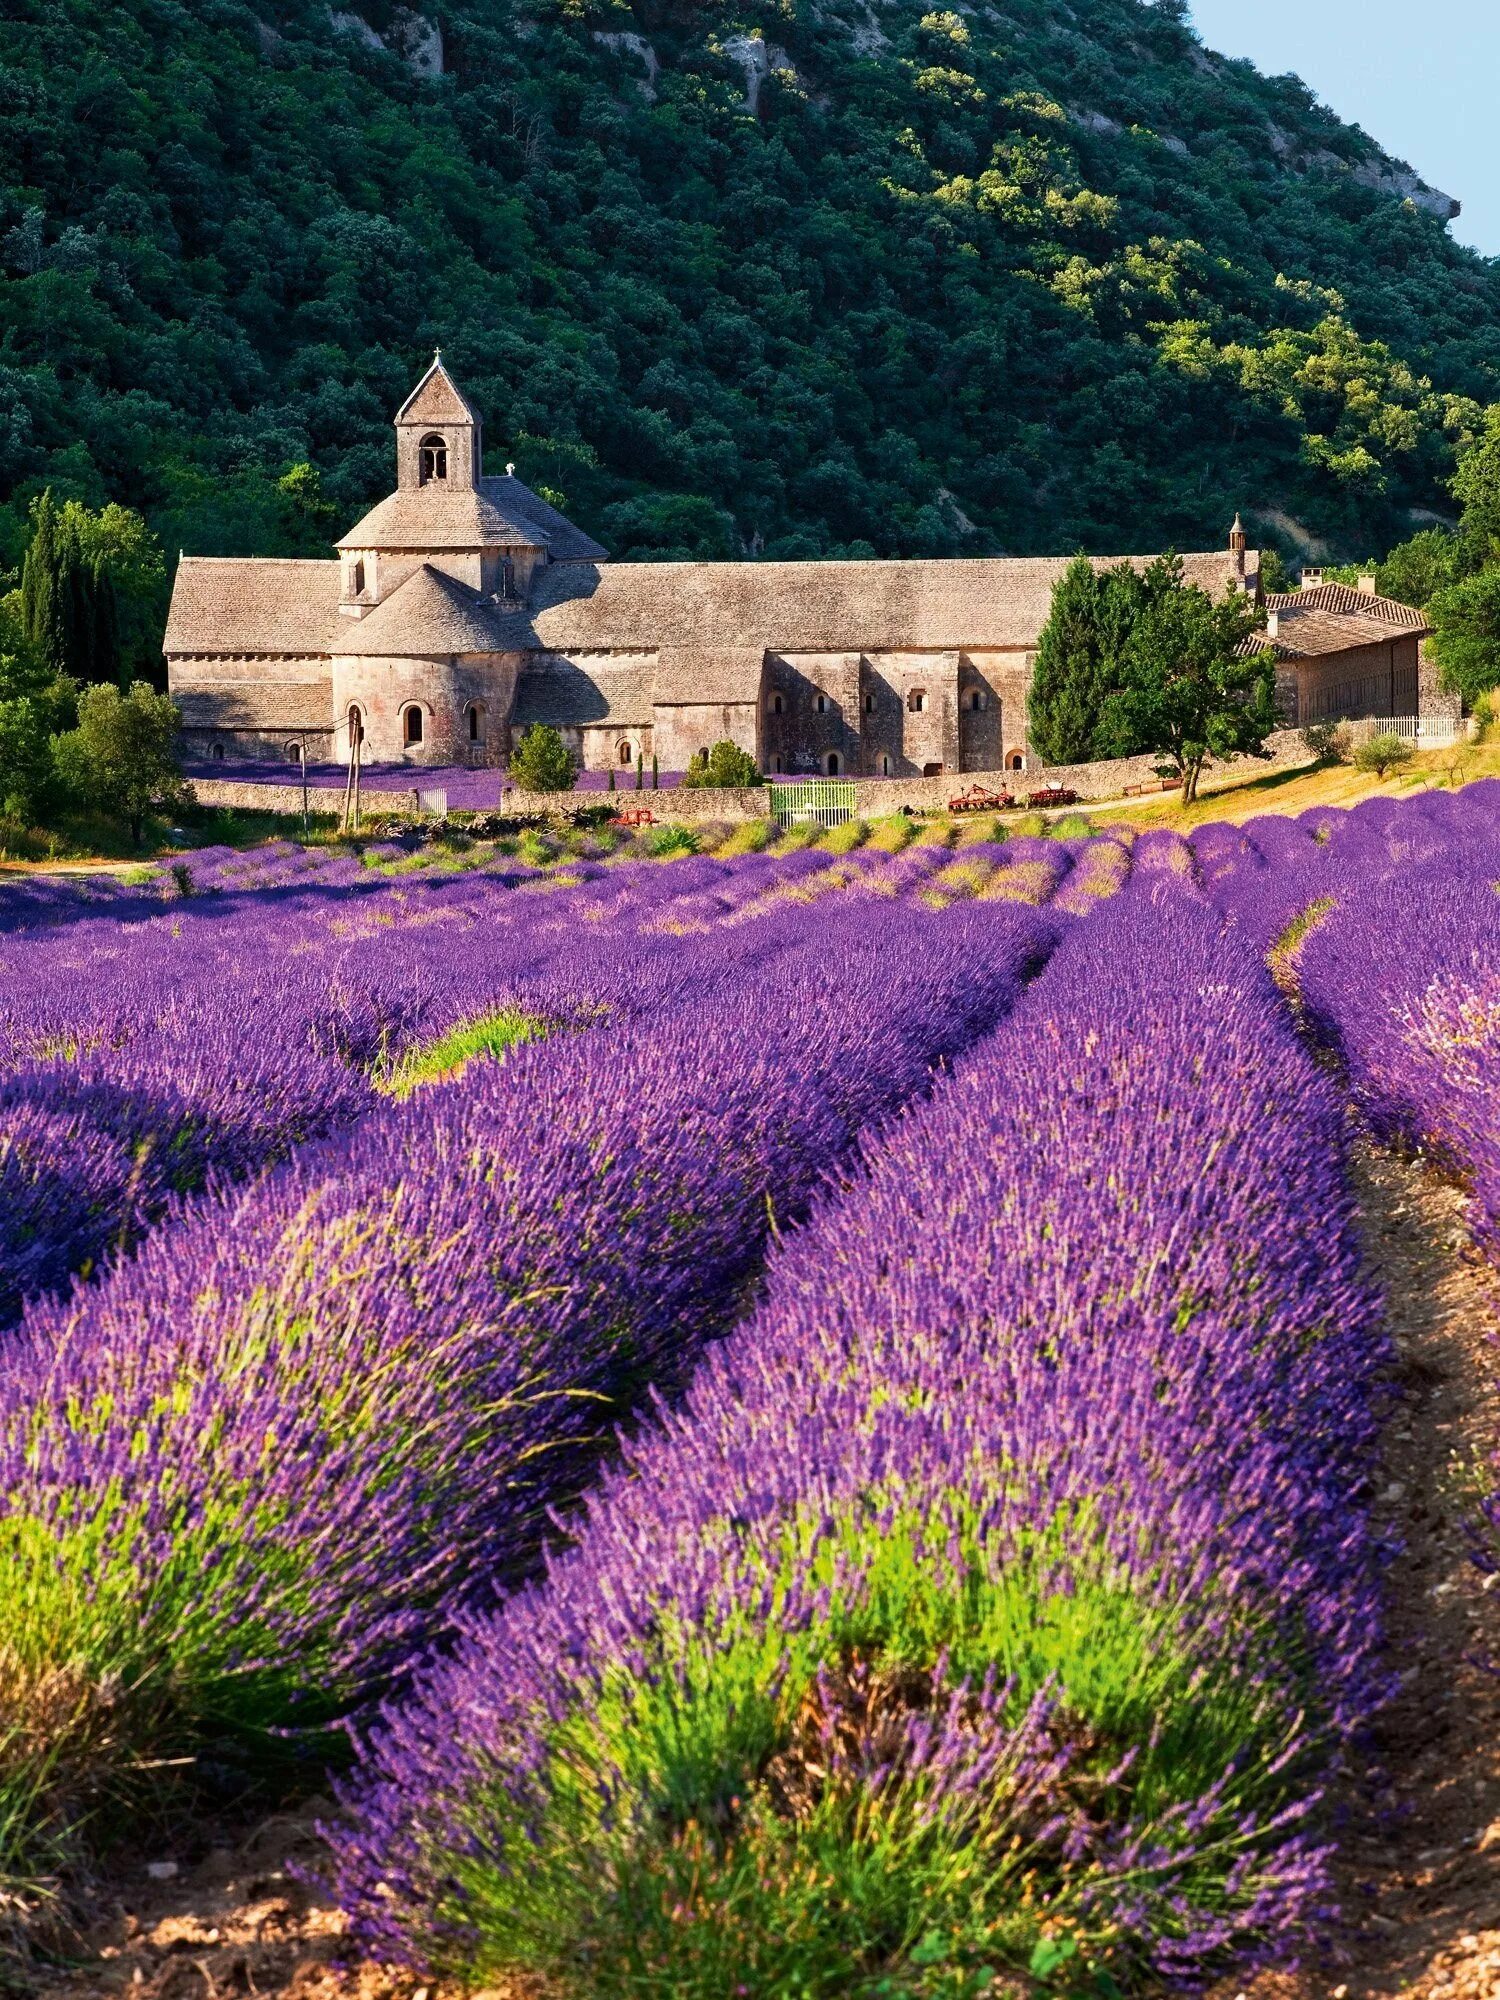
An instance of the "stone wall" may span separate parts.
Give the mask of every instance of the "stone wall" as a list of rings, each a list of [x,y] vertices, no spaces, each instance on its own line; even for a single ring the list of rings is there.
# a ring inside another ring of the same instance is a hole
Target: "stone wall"
[[[195,778],[191,783],[199,804],[208,807],[302,815],[303,795],[300,784],[270,784],[245,781]],[[416,818],[421,812],[418,791],[362,790],[362,817],[393,815]],[[310,785],[307,792],[308,810],[314,814],[337,814],[342,811],[343,788]]]
[[[1015,772],[967,772],[930,778],[852,780],[857,815],[870,819],[909,808],[915,812],[943,811],[951,800],[976,784],[993,791],[1009,790],[1020,801],[1046,787],[1059,786],[1075,791],[1081,803],[1120,798],[1130,786],[1145,785],[1157,791],[1154,757],[1143,757],[1084,765]],[[599,792],[531,793],[506,786],[496,812],[524,820],[606,806],[622,812],[646,807],[657,820],[715,820],[736,823],[767,816],[770,794],[765,788]],[[302,796],[300,785],[269,785],[211,779],[194,781],[201,804],[301,814]],[[1210,767],[1208,775],[1227,769],[1247,775],[1309,763],[1312,759],[1299,730],[1282,730],[1268,739],[1269,760],[1241,760],[1233,767]],[[361,798],[364,817],[388,814],[420,814],[419,791],[376,791],[366,788]],[[314,787],[308,793],[311,811],[336,812],[341,808],[342,790]]]

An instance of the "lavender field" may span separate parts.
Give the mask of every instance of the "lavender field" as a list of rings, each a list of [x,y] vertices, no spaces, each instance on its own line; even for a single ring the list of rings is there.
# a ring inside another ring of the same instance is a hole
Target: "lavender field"
[[[1399,1672],[1386,1637],[1391,1534],[1371,1510],[1382,1434],[1402,1390],[1352,1171],[1359,1144],[1418,1154],[1467,1190],[1474,1241],[1500,1262],[1500,784],[1194,833],[969,840],[854,833],[800,851],[425,855],[273,847],[93,882],[0,884],[0,1556],[9,1588],[0,1652],[0,1898],[18,1962],[140,1828],[331,1791],[318,1870],[349,1917],[351,1948],[423,1980],[620,2000],[1118,1994],[1197,1984],[1322,1949],[1337,1928],[1347,1797]],[[1482,1478],[1473,1497],[1475,1561],[1500,1558],[1500,1507]]]

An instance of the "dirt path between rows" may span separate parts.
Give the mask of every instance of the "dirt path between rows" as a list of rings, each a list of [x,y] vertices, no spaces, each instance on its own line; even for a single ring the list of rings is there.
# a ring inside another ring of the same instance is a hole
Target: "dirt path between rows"
[[[1474,1508],[1466,1474],[1500,1442],[1500,1353],[1495,1298],[1500,1282],[1469,1244],[1463,1196],[1422,1168],[1364,1148],[1356,1164],[1370,1260],[1384,1289],[1399,1354],[1404,1402],[1387,1431],[1378,1509],[1406,1541],[1390,1579],[1389,1614],[1393,1661],[1403,1680],[1400,1695],[1380,1719],[1367,1768],[1349,1791],[1340,1878],[1347,1933],[1325,1940],[1327,1957],[1300,1972],[1222,1985],[1214,2000],[1370,2000],[1402,1993],[1414,2000],[1500,2000],[1500,1579],[1486,1579],[1473,1562],[1465,1526]]]
[[[1407,1543],[1391,1575],[1391,1644],[1404,1687],[1379,1724],[1368,1769],[1349,1790],[1341,1879],[1348,1931],[1326,1941],[1326,1958],[1301,1972],[1222,1984],[1212,2000],[1386,2000],[1500,2000],[1500,1578],[1490,1585],[1472,1562],[1464,1527],[1472,1506],[1464,1470],[1500,1445],[1500,1364],[1494,1294],[1500,1282],[1469,1247],[1461,1195],[1420,1168],[1365,1149],[1357,1165],[1371,1261],[1387,1296],[1405,1398],[1388,1431],[1378,1505]],[[34,2000],[84,2000],[117,1993],[135,2000],[220,2000],[256,1994],[283,2000],[460,2000],[455,1989],[351,1960],[341,1915],[297,1883],[288,1865],[315,1853],[311,1811],[273,1819],[237,1838],[212,1829],[138,1854],[98,1898],[99,1915],[70,1968],[35,1980]],[[493,1989],[484,2000],[533,2000],[534,1988]]]

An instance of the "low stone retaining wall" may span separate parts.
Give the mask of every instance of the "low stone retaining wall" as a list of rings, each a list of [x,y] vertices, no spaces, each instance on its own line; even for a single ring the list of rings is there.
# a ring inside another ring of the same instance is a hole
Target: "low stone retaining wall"
[[[1143,785],[1158,790],[1153,756],[1071,766],[1034,768],[1025,772],[975,771],[929,778],[852,780],[857,815],[871,819],[909,808],[915,812],[942,812],[954,797],[976,785],[991,791],[1008,791],[1020,801],[1043,788],[1060,787],[1074,791],[1082,803],[1119,798],[1130,788]],[[534,793],[506,787],[494,812],[524,820],[606,807],[620,813],[645,808],[658,820],[741,822],[766,817],[771,807],[768,788],[696,790],[677,787],[659,791]],[[204,805],[301,815],[304,801],[301,786],[214,779],[194,780],[198,798]],[[1281,730],[1268,739],[1269,758],[1209,767],[1210,773],[1235,769],[1248,774],[1312,761],[1300,730]],[[364,789],[361,804],[362,817],[426,817],[419,789],[384,790]],[[313,813],[338,813],[343,805],[341,789],[309,787],[308,806]]]
[[[199,803],[208,807],[301,815],[303,808],[302,786],[215,779],[194,778],[191,782]],[[387,814],[415,818],[423,812],[415,788],[390,791],[364,790],[360,804],[364,817]],[[337,814],[342,811],[343,793],[339,788],[308,786],[307,806],[310,813]]]

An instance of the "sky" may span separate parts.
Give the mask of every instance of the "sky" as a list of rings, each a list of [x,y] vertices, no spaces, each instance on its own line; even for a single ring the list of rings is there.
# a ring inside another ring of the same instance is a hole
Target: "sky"
[[[1266,74],[1297,73],[1342,119],[1358,124],[1388,152],[1410,163],[1425,181],[1463,202],[1463,213],[1451,226],[1455,238],[1493,256],[1500,255],[1500,116],[1494,83],[1500,71],[1500,4],[1492,0],[1369,0],[1190,0],[1193,22],[1205,43],[1227,55],[1248,57]]]

